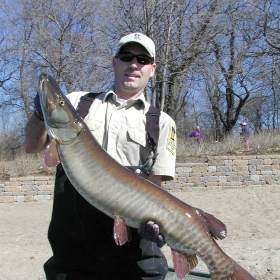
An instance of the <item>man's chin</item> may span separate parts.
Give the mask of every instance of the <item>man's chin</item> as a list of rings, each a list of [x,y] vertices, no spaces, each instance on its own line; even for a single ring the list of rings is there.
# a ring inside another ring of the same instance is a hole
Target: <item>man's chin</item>
[[[138,90],[136,89],[140,89],[139,88],[138,84],[131,82],[125,82],[124,84],[124,88],[128,91],[134,92]]]

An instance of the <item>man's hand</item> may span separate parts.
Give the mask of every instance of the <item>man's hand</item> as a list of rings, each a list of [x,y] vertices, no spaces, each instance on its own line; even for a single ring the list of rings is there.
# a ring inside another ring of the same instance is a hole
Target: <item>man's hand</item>
[[[163,247],[164,243],[165,245],[165,240],[163,236],[159,234],[159,226],[153,222],[151,221],[147,222],[143,222],[138,230],[139,235],[143,238],[149,241],[155,242],[159,248]]]
[[[35,110],[35,116],[40,119],[43,120],[43,114],[40,102],[40,100],[38,92],[37,93],[33,101],[34,106]]]

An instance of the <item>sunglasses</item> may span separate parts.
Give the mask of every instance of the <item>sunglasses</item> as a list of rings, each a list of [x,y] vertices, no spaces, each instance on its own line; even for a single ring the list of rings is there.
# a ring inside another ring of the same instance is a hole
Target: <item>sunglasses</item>
[[[149,56],[143,55],[137,55],[130,53],[121,53],[123,54],[118,54],[116,57],[120,59],[121,61],[126,62],[131,62],[135,57],[139,64],[146,65],[150,64],[154,62],[154,58]]]

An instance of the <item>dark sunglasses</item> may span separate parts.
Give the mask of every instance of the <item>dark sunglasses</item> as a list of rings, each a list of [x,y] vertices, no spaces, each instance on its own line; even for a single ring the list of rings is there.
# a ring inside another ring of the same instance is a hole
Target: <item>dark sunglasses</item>
[[[125,62],[131,62],[135,57],[139,64],[146,65],[153,63],[154,61],[153,57],[148,56],[144,55],[137,55],[130,53],[122,53],[115,56],[118,58],[122,61]]]

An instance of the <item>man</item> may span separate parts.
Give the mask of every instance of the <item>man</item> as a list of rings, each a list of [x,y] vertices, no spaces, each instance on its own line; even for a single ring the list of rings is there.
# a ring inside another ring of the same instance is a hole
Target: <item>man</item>
[[[46,262],[44,267],[47,279],[85,280],[89,279],[108,280],[164,279],[168,269],[167,263],[159,248],[152,242],[147,240],[153,240],[140,232],[146,239],[141,239],[137,229],[131,229],[132,240],[122,246],[116,246],[113,237],[113,220],[93,207],[79,195],[69,181],[60,164],[57,168],[55,184],[53,212],[48,234],[49,239],[54,255]],[[153,163],[149,140],[146,130],[146,115],[150,106],[144,97],[143,91],[156,69],[155,56],[155,45],[151,39],[141,33],[134,33],[123,37],[119,42],[116,54],[112,61],[115,74],[115,79],[111,90],[100,94],[95,98],[84,120],[98,141],[107,152],[121,164],[128,167],[135,167],[144,173],[148,169],[148,180],[160,186],[162,180],[169,180],[173,179],[175,168],[176,146],[175,123],[166,113],[161,112],[159,123],[159,132],[156,161]],[[36,111],[27,124],[25,130],[25,149],[27,153],[37,153],[46,147],[48,140],[37,99],[35,105]],[[76,109],[79,105],[80,99],[87,92],[73,92],[67,96]]]

